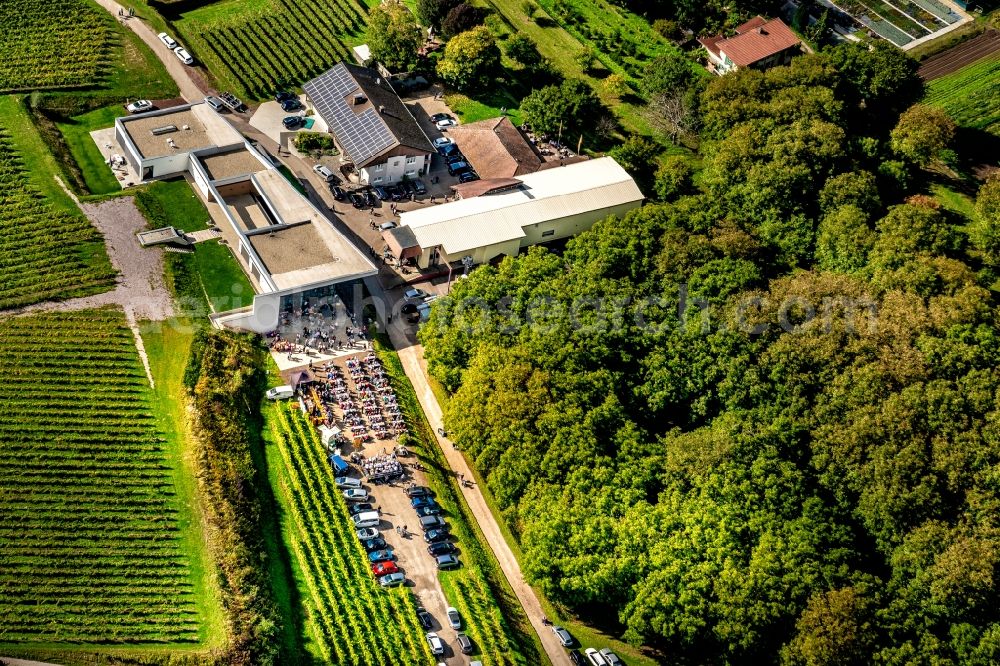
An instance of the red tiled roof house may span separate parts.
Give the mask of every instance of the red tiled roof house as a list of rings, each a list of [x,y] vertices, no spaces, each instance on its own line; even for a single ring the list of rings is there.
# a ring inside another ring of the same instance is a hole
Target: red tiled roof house
[[[801,53],[801,40],[779,19],[766,20],[760,15],[736,28],[734,36],[727,38],[719,36],[702,38],[698,40],[708,53],[711,69],[721,75],[739,68],[765,69],[776,66],[788,64],[792,57]]]

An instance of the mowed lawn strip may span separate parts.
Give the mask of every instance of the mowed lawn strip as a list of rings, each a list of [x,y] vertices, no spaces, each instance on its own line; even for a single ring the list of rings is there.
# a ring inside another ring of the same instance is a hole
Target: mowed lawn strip
[[[155,383],[152,406],[158,426],[165,436],[167,457],[170,463],[177,497],[177,521],[183,550],[189,558],[192,583],[195,591],[194,600],[201,622],[199,629],[200,647],[205,649],[222,648],[226,638],[225,620],[215,567],[205,547],[203,517],[198,504],[198,490],[195,475],[194,449],[186,416],[186,404],[181,398],[184,394],[183,379],[194,334],[193,324],[182,320],[170,320],[165,322],[146,322],[141,325],[141,335]]]
[[[81,172],[86,186],[90,193],[99,195],[116,193],[122,190],[121,185],[111,168],[105,162],[105,158],[89,133],[95,130],[112,126],[117,117],[125,115],[125,110],[121,106],[103,107],[62,121],[57,121],[56,125]]]

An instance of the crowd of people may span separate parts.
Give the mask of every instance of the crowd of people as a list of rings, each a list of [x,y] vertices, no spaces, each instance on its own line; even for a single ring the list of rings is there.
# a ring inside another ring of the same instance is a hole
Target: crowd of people
[[[361,469],[364,475],[374,483],[378,484],[396,480],[404,476],[404,468],[397,458],[395,452],[375,455],[375,456],[363,459],[360,464]]]
[[[368,328],[363,324],[359,326],[354,315],[348,316],[342,302],[338,298],[335,304],[310,305],[302,309],[288,308],[282,313],[278,329],[268,333],[266,337],[270,351],[288,354],[290,361],[293,354],[334,354],[339,352],[370,348],[368,337]]]
[[[394,391],[382,365],[373,352],[362,358],[351,358],[346,361],[347,373],[331,362],[313,368],[317,381],[307,401],[306,406],[316,425],[339,426],[356,445],[371,441],[391,439],[406,431],[406,425]]]

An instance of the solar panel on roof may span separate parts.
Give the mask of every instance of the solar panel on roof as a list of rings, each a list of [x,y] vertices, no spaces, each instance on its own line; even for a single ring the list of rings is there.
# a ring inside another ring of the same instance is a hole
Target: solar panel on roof
[[[339,64],[317,78],[305,84],[304,88],[311,101],[338,139],[347,154],[358,164],[382,153],[398,142],[374,108],[369,108],[357,114],[350,101],[360,89],[357,83],[343,65]]]

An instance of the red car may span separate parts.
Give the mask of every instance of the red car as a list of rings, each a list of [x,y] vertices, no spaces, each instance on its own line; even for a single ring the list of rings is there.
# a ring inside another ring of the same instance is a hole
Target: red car
[[[372,573],[377,577],[390,574],[397,573],[398,568],[394,561],[383,561],[372,564]]]

